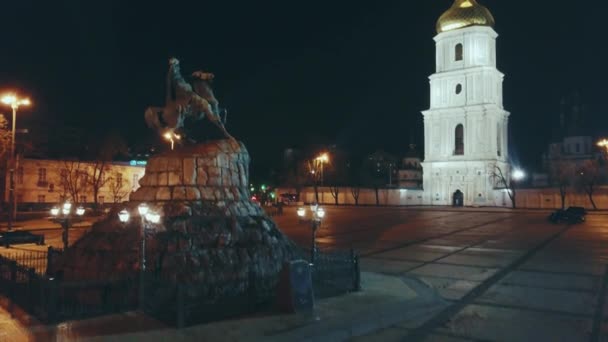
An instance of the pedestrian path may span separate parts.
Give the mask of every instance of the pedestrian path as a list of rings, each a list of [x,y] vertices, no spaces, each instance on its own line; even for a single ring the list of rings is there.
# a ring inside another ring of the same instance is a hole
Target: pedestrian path
[[[428,288],[412,279],[362,272],[362,291],[341,296],[318,301],[313,313],[285,314],[273,314],[216,322],[177,330],[137,313],[129,313],[86,320],[63,323],[55,327],[43,326],[29,327],[31,333],[35,334],[37,338],[50,338],[57,341],[240,341],[290,341],[321,340],[325,341],[342,340],[370,333],[410,319],[415,320],[425,317],[424,312],[441,309],[445,304],[439,297],[430,295]],[[4,322],[6,335],[12,341],[28,340],[27,327],[22,326],[18,320],[12,320],[7,311],[0,311],[0,322]]]

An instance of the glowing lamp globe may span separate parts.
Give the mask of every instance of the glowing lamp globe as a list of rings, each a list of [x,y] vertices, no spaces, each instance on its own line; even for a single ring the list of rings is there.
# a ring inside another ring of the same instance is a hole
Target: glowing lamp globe
[[[301,218],[305,216],[306,212],[305,208],[298,208],[297,211],[297,216]]]
[[[125,223],[129,221],[130,216],[129,212],[125,209],[124,209],[118,213],[118,216],[121,223]]]

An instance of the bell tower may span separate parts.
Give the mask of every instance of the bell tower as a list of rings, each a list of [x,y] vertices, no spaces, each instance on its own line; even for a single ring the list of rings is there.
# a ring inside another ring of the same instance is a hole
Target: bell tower
[[[424,203],[430,205],[460,205],[499,206],[508,205],[508,196],[501,190],[496,189],[497,182],[494,176],[497,166],[508,178],[510,169],[508,162],[508,112],[503,109],[502,85],[504,76],[496,67],[496,39],[498,35],[494,30],[494,18],[488,9],[473,0],[455,0],[451,8],[446,11],[437,22],[436,49],[436,72],[430,76],[431,105],[429,110],[423,112],[425,141],[425,159],[423,165]]]

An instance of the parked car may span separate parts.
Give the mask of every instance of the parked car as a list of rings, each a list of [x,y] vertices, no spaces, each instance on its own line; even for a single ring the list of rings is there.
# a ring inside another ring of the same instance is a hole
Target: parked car
[[[35,243],[39,245],[43,245],[45,241],[44,235],[40,234],[34,234],[28,231],[14,231],[10,232],[0,232],[0,246],[3,246],[7,248],[11,245],[16,244],[20,244]]]
[[[566,222],[571,224],[580,223],[585,221],[586,210],[582,207],[570,207],[565,210],[560,209],[552,213],[548,218],[548,220],[554,223]]]

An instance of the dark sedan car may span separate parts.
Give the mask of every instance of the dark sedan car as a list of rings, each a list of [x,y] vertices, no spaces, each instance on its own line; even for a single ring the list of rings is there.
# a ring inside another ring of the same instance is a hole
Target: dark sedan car
[[[43,245],[45,240],[44,239],[44,235],[34,234],[28,231],[14,231],[10,232],[0,232],[0,246],[8,247],[14,244],[20,244],[35,243],[39,245]]]
[[[561,209],[554,212],[548,217],[549,221],[555,223],[566,222],[571,224],[580,223],[585,221],[586,210],[581,207],[570,207],[565,210]]]

